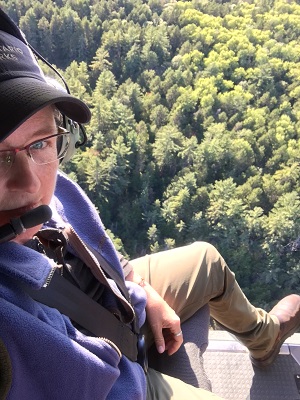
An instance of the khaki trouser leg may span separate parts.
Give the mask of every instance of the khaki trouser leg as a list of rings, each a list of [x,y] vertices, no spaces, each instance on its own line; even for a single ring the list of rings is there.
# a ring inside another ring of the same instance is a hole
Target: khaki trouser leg
[[[147,375],[147,400],[180,400],[184,399],[191,400],[221,400],[221,398],[214,394],[210,392],[200,388],[196,388],[183,382],[178,379],[165,375],[150,368]]]
[[[279,330],[279,323],[276,317],[272,317],[266,312],[251,305],[244,295],[236,281],[234,275],[216,249],[210,244],[203,242],[197,242],[191,245],[142,257],[131,262],[136,272],[149,282],[177,313],[183,322],[190,317],[205,304],[209,303],[212,316],[228,330],[232,332],[251,352],[255,358],[263,357],[271,349],[277,337]]]

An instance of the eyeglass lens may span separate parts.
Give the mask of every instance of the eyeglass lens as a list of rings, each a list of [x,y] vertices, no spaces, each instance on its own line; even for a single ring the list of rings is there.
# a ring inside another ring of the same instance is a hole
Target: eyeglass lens
[[[54,135],[49,136],[38,141],[32,143],[21,149],[10,150],[4,151],[0,151],[0,175],[3,176],[11,167],[15,160],[16,154],[21,151],[26,151],[28,155],[32,160],[35,164],[42,165],[47,164],[63,158],[66,154],[70,143],[70,132],[61,133]]]

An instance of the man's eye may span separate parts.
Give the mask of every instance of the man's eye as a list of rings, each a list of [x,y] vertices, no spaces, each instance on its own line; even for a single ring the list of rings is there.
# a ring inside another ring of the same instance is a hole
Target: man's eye
[[[9,152],[3,152],[5,153],[0,153],[0,163],[3,164],[12,164],[14,159],[14,154]]]
[[[39,150],[44,149],[47,145],[47,141],[43,140],[36,142],[30,146],[30,149],[33,150]]]

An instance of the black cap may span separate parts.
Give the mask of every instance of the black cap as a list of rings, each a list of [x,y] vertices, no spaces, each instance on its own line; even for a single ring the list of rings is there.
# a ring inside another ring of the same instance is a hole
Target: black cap
[[[5,13],[0,8],[0,142],[8,136],[16,129],[27,119],[44,107],[51,104],[55,104],[59,111],[71,119],[81,124],[89,122],[91,115],[89,108],[85,103],[48,83],[36,60],[34,55],[28,46],[21,32]]]

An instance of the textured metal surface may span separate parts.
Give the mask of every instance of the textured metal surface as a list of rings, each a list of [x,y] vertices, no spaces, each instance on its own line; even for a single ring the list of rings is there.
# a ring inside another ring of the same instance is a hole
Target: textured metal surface
[[[210,334],[210,346],[204,354],[204,367],[208,377],[212,385],[212,391],[227,400],[300,400],[300,396],[296,381],[300,374],[300,366],[287,349],[290,344],[285,344],[281,353],[277,358],[273,365],[263,370],[258,369],[253,367],[249,359],[247,350],[238,344],[238,342],[232,343],[232,337],[219,333],[212,339]],[[220,339],[225,339],[225,342]],[[222,345],[224,349],[222,352]]]

